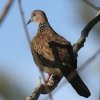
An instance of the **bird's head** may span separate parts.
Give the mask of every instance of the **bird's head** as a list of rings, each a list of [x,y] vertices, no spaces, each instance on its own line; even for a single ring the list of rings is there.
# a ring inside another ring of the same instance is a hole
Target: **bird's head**
[[[39,24],[42,23],[47,22],[47,18],[44,12],[45,11],[39,10],[34,10],[31,15],[31,17],[27,24],[32,23],[30,22],[35,22]]]

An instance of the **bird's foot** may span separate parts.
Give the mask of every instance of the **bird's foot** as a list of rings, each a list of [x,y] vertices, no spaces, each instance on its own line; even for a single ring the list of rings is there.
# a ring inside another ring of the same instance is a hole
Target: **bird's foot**
[[[52,86],[54,85],[54,81],[50,79],[45,85]]]
[[[48,75],[45,81],[45,84],[48,83],[50,78],[52,74],[48,74]]]
[[[50,73],[45,81],[45,85],[52,86],[54,83],[52,79],[51,81],[50,77],[53,75],[51,74]]]

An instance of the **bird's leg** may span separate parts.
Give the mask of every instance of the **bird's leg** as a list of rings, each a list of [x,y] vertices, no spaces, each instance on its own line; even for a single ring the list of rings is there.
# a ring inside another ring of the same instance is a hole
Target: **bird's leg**
[[[54,82],[51,78],[51,76],[54,74],[48,74],[48,76],[45,81],[45,85],[51,86],[55,83]]]
[[[45,81],[45,84],[48,83],[49,80],[52,74],[48,74],[48,75]]]
[[[54,82],[51,78],[52,74],[49,74],[45,81],[45,85],[51,86],[54,85]]]

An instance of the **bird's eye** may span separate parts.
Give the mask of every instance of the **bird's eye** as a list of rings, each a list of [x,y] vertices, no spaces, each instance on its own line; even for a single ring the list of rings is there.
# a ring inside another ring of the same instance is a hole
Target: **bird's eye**
[[[33,16],[36,16],[36,14],[33,14]]]

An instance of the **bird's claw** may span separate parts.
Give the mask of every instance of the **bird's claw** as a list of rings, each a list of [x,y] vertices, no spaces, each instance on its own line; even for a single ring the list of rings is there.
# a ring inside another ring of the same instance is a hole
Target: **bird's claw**
[[[54,85],[54,81],[50,79],[51,80],[49,80],[44,84],[50,86]]]

